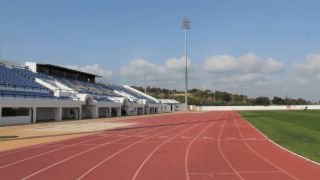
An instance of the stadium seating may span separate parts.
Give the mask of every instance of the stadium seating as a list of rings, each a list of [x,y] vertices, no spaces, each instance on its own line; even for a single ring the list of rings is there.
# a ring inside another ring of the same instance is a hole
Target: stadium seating
[[[28,73],[29,75],[31,71],[23,69],[12,68],[7,68],[6,66],[2,65],[0,65],[0,84],[3,86],[15,87],[31,89],[47,89],[35,82],[34,83],[33,77],[27,75]]]
[[[51,94],[50,93],[48,89],[39,84],[34,81],[35,78],[50,78],[46,75],[32,72],[32,71],[19,67],[15,67],[9,68],[1,64],[0,65],[0,87],[4,87],[0,89],[0,97],[26,98],[47,99],[70,99],[70,97],[56,97]],[[7,89],[8,87],[12,89]]]
[[[92,94],[109,96],[110,97],[118,97],[120,96],[116,94],[112,91],[99,84],[94,83],[90,82],[86,82],[82,81],[69,79],[65,78],[57,78],[55,79],[59,81],[63,84],[75,90],[80,93]]]
[[[18,88],[15,90],[9,90],[11,91],[4,90],[0,90],[0,96],[5,97],[12,97],[35,98],[57,98],[50,94],[48,89],[34,81],[35,78],[39,78],[51,84],[55,81],[57,81],[71,88],[80,93],[84,93],[89,94],[98,95],[99,98],[95,98],[94,100],[108,102],[112,100],[106,98],[102,98],[99,96],[114,97],[122,97],[114,92],[114,90],[127,94],[133,97],[130,101],[136,102],[140,99],[146,99],[148,103],[152,104],[156,104],[157,102],[147,97],[137,93],[129,90],[121,86],[113,85],[106,85],[65,78],[59,77],[53,77],[40,73],[35,73],[27,69],[20,67],[15,67],[9,68],[1,64],[0,65],[0,86],[5,87]],[[67,97],[63,97],[59,99],[70,99]]]
[[[31,71],[26,69],[18,68],[15,67],[11,69],[15,70],[14,71],[20,74],[25,77],[28,77],[29,79],[40,78],[46,78],[46,79],[50,77],[46,75],[41,73],[35,73]]]

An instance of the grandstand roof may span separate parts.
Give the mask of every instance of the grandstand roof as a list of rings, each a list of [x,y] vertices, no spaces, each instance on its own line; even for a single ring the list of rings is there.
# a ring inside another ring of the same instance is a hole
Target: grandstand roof
[[[63,71],[67,71],[77,73],[81,73],[81,74],[89,76],[101,77],[103,77],[98,75],[85,72],[72,69],[60,66],[49,64],[41,64],[37,63],[37,66],[40,66],[50,68],[58,69]]]
[[[160,101],[161,102],[165,104],[179,104],[181,103],[173,99],[159,99]]]

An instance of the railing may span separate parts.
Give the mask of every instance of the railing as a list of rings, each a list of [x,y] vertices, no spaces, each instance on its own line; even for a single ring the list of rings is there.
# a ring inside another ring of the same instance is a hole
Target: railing
[[[31,87],[19,85],[14,85],[6,83],[1,82],[0,85],[1,86],[15,88],[21,88],[27,90],[27,89],[36,90],[49,90],[45,88],[43,88]]]
[[[49,96],[33,95],[29,95],[25,94],[27,95],[17,94],[8,94],[0,92],[0,97],[7,97],[20,98],[31,99],[29,98],[36,99],[51,99],[66,100],[70,100],[70,98],[68,97],[61,97]]]

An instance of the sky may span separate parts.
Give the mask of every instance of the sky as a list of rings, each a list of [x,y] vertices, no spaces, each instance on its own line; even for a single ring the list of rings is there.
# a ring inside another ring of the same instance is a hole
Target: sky
[[[251,97],[266,96],[271,97],[275,96],[299,98],[300,97],[314,101],[320,101],[320,33],[319,12],[320,1],[312,0],[270,0],[266,1],[248,0],[203,0],[199,1],[183,0],[163,0],[159,1],[149,0],[100,0],[0,0],[0,39],[2,43],[1,59],[22,63],[30,61],[60,65],[105,76],[103,80],[134,85],[147,85],[180,90],[184,89],[184,31],[181,27],[183,19],[187,17],[191,20],[191,28],[188,32],[189,87],[194,88],[225,91],[244,94]]]

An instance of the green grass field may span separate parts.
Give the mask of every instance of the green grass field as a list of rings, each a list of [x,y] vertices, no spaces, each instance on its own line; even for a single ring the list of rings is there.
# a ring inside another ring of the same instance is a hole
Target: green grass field
[[[244,118],[267,136],[275,142],[288,149],[296,153],[315,161],[320,162],[320,111],[312,110],[305,111],[252,111],[240,112],[243,118]]]

